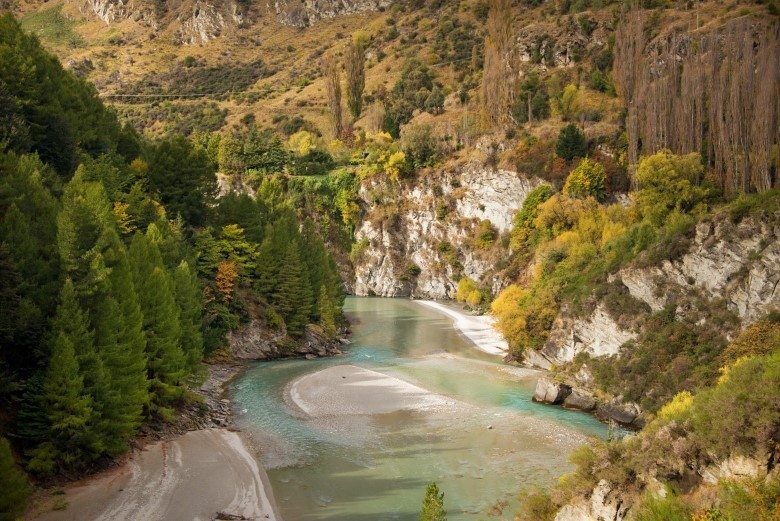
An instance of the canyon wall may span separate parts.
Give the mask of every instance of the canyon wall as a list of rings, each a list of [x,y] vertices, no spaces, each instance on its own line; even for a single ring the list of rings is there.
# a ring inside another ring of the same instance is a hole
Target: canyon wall
[[[355,271],[354,293],[358,295],[409,296],[424,298],[454,298],[458,281],[464,276],[484,283],[496,293],[509,282],[500,277],[494,277],[507,254],[501,243],[511,228],[513,215],[521,206],[528,193],[543,181],[535,178],[528,178],[514,171],[495,169],[476,162],[450,168],[428,172],[408,184],[397,186],[381,181],[366,181],[361,188],[360,197],[366,212],[356,228],[357,251],[353,259]],[[497,236],[492,248],[476,247],[474,238],[477,228],[487,220]]]

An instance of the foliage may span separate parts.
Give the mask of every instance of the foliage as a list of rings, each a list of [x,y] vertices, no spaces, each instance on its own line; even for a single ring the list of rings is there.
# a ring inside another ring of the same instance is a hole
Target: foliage
[[[6,145],[6,150],[22,153],[37,152],[42,162],[51,166],[66,181],[76,166],[78,154],[82,151],[93,156],[115,150],[129,160],[138,150],[137,136],[128,128],[123,128],[111,112],[100,101],[94,88],[62,68],[58,61],[52,58],[44,51],[35,37],[24,33],[19,24],[9,12],[0,16],[0,95],[5,106],[14,107],[15,117],[10,122],[12,127],[0,130],[0,136],[10,136],[11,143]]]
[[[363,93],[365,86],[365,43],[362,38],[354,38],[348,47],[345,58],[346,90],[347,105],[353,119],[358,119],[361,115],[363,104]]]
[[[419,517],[419,521],[446,521],[446,513],[444,507],[444,496],[443,492],[440,492],[437,485],[434,481],[426,487],[426,492],[424,497],[421,511]]]
[[[402,126],[411,120],[414,110],[424,110],[435,115],[443,110],[444,96],[440,86],[435,81],[435,75],[429,67],[415,57],[406,61],[403,65],[399,79],[383,101],[385,109],[383,129],[395,138],[399,137]]]
[[[144,160],[148,166],[147,177],[149,188],[159,194],[160,200],[173,216],[180,215],[189,225],[198,226],[204,224],[208,218],[209,208],[213,204],[217,189],[214,166],[203,149],[197,148],[189,141],[182,137],[173,137],[161,140],[148,147],[144,155]]]
[[[357,172],[359,177],[363,179],[375,176],[379,174],[385,174],[389,179],[397,181],[411,173],[411,168],[406,155],[388,133],[381,132],[376,134],[367,134],[361,141],[364,145],[364,158]]]
[[[542,120],[548,118],[550,114],[550,103],[546,88],[541,81],[538,72],[533,69],[520,84],[512,109],[512,116],[517,125],[536,120]]]
[[[668,493],[667,497],[657,497],[653,494],[647,493],[637,505],[632,509],[635,521],[688,521],[690,518],[690,510],[678,496],[672,493]]]
[[[587,150],[587,142],[583,134],[575,125],[570,123],[561,129],[556,142],[556,154],[560,157],[570,162],[576,157],[585,157]]]
[[[700,156],[694,153],[683,156],[675,155],[668,151],[662,151],[640,160],[636,173],[636,181],[640,190],[637,194],[636,199],[638,210],[655,224],[659,226],[671,211],[696,214],[706,210],[707,203],[712,200],[714,193],[703,182],[703,167]]]
[[[10,443],[4,438],[0,438],[0,488],[3,492],[0,496],[0,520],[5,521],[12,521],[24,511],[26,503],[31,491],[28,481],[22,472],[16,467],[11,450]]]
[[[552,521],[555,517],[557,509],[549,494],[540,489],[533,489],[524,491],[520,495],[521,506],[515,517],[515,521]]]
[[[487,249],[493,246],[497,237],[497,232],[491,221],[484,219],[476,226],[474,233],[474,243],[476,248],[481,249]]]
[[[411,124],[402,129],[400,142],[402,151],[405,153],[407,160],[414,168],[421,168],[433,165],[437,160],[439,156],[439,147],[431,126],[423,124]]]
[[[554,191],[548,184],[542,184],[533,189],[526,197],[521,208],[513,218],[513,227],[510,234],[510,247],[516,252],[522,250],[522,254],[527,256],[531,254],[534,247],[539,239],[535,222],[539,212],[539,206],[553,195]]]
[[[604,167],[599,163],[584,157],[578,165],[569,175],[564,186],[563,190],[569,197],[583,199],[581,198],[592,197],[599,201],[603,201],[606,196],[606,190],[605,183],[606,177]]]
[[[477,308],[489,301],[490,293],[482,289],[471,279],[467,277],[464,277],[459,280],[456,294],[456,298],[459,302],[463,302],[472,308]]]

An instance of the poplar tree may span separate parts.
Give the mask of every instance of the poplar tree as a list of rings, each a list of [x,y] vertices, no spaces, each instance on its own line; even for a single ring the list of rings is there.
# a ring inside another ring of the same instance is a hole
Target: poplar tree
[[[358,39],[353,39],[347,49],[345,59],[346,87],[346,91],[347,105],[354,120],[357,120],[361,115],[363,103],[363,93],[365,86],[365,54],[364,43]]]

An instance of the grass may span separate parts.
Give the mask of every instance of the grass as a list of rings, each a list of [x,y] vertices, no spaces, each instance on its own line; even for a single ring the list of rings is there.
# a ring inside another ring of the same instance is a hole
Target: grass
[[[21,21],[22,27],[27,31],[35,33],[43,42],[50,45],[76,48],[84,46],[84,40],[74,29],[78,24],[62,15],[62,10],[63,4],[58,4],[49,8],[26,15]]]

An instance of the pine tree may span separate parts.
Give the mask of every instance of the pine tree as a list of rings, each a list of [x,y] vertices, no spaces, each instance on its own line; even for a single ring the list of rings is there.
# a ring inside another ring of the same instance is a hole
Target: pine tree
[[[182,261],[173,273],[173,278],[176,300],[179,310],[181,330],[181,345],[190,372],[198,372],[203,355],[203,338],[201,330],[203,306],[202,295],[197,279],[186,261]]]
[[[101,365],[93,346],[93,335],[89,328],[88,318],[79,306],[72,282],[68,278],[62,288],[56,317],[53,322],[53,338],[49,363],[44,375],[41,389],[36,395],[41,411],[45,414],[47,427],[46,440],[34,450],[30,465],[31,470],[48,475],[57,467],[69,467],[94,457],[98,436],[94,428],[92,405],[93,401],[90,390],[85,388],[83,373],[87,374],[93,382],[102,378],[95,373],[100,371]]]
[[[446,521],[446,513],[444,509],[444,494],[439,492],[438,485],[434,482],[427,486],[422,508],[420,513],[419,520],[422,521]]]
[[[570,123],[561,129],[556,144],[556,154],[567,161],[571,161],[576,157],[585,157],[587,150],[587,141],[584,135],[575,125]]]
[[[16,467],[10,445],[5,438],[0,438],[0,492],[0,519],[5,520],[15,520],[25,509],[26,503],[31,491],[30,486],[24,474]]]
[[[301,261],[298,252],[298,245],[294,242],[290,242],[283,258],[282,267],[279,273],[277,286],[273,296],[273,304],[277,311],[284,319],[289,333],[296,335],[301,334],[310,317],[312,301],[312,294],[311,287],[306,274],[304,265]]]
[[[133,277],[144,319],[143,326],[147,341],[146,349],[149,375],[153,392],[151,409],[165,417],[171,412],[167,407],[182,397],[184,392],[183,381],[186,375],[185,358],[180,345],[181,331],[178,308],[174,296],[169,274],[165,271],[159,250],[144,234],[136,233],[130,245],[130,257],[133,270]]]
[[[319,293],[317,306],[320,323],[326,333],[331,337],[335,336],[336,331],[335,318],[335,307],[331,297],[325,286],[321,284]]]
[[[58,243],[66,274],[70,276],[80,304],[89,317],[90,327],[94,332],[94,355],[79,344],[74,343],[85,385],[93,399],[95,444],[94,451],[118,455],[127,448],[126,442],[136,431],[141,422],[143,405],[147,400],[146,368],[144,362],[144,336],[140,328],[141,316],[130,275],[126,251],[118,235],[117,225],[106,194],[100,182],[85,182],[86,171],[80,167],[64,192],[62,209],[58,217]]]
[[[83,462],[92,456],[88,442],[89,436],[88,424],[91,416],[91,398],[84,393],[83,380],[80,375],[72,341],[64,332],[59,332],[52,349],[52,355],[45,376],[42,397],[46,414],[50,423],[48,439],[33,451],[33,455],[29,465],[30,469],[42,474],[50,474],[58,467],[68,468]]]

